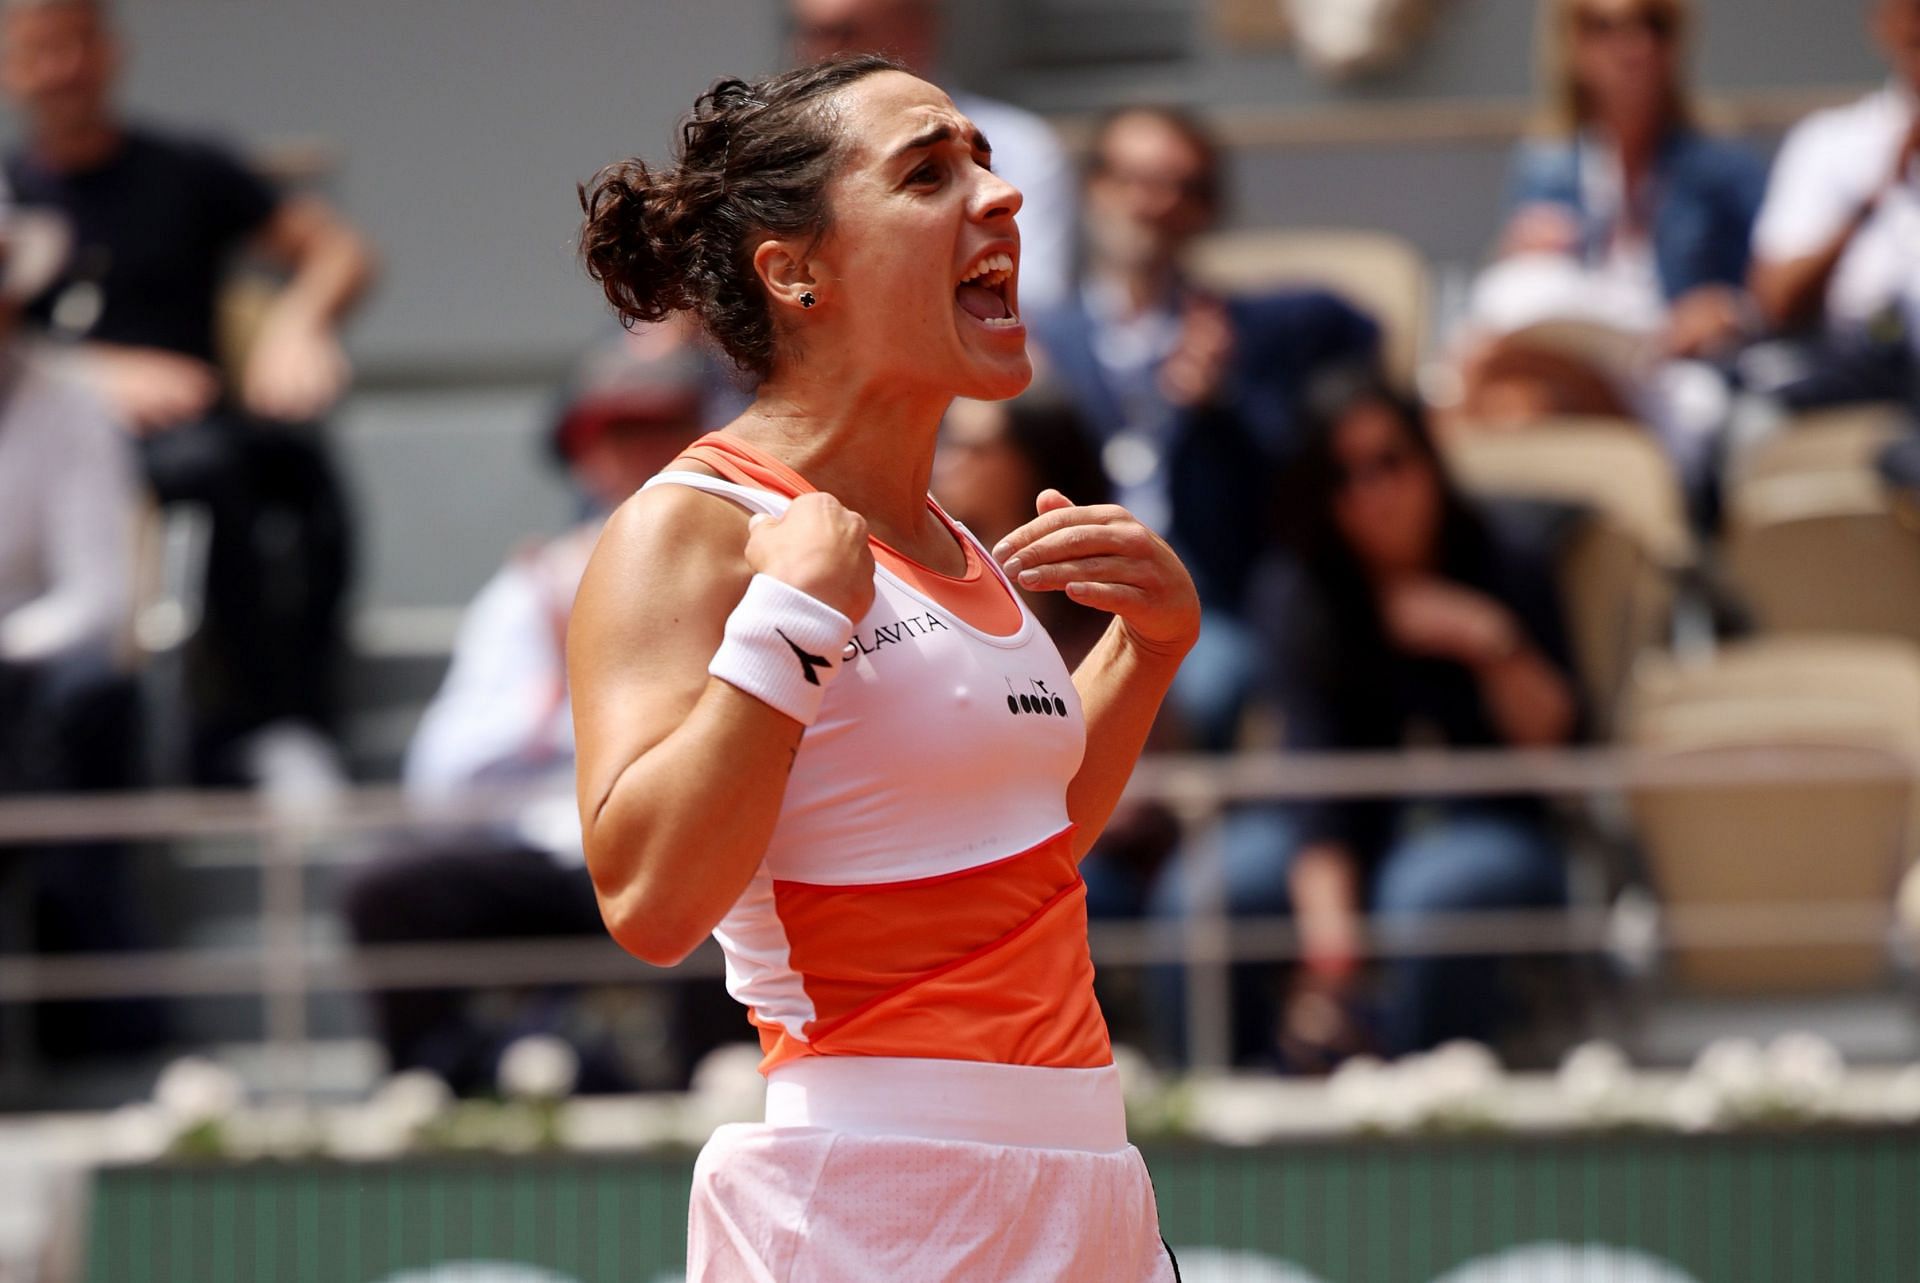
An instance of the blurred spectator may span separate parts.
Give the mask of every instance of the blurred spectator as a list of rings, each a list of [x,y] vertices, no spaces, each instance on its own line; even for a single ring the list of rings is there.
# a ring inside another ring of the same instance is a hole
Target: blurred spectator
[[[1685,81],[1685,55],[1694,13],[1686,0],[1545,0],[1541,17],[1550,118],[1548,134],[1521,144],[1515,159],[1499,262],[1478,285],[1475,320],[1497,337],[1468,360],[1465,414],[1475,419],[1526,421],[1557,413],[1631,414],[1653,422],[1684,469],[1698,470],[1725,405],[1706,371],[1665,362],[1725,358],[1755,327],[1753,309],[1744,292],[1752,230],[1765,184],[1764,164],[1744,148],[1708,135],[1697,126]],[[1626,342],[1578,341],[1581,324],[1614,334]],[[1704,374],[1710,381],[1703,402],[1697,389]]]
[[[952,85],[941,73],[941,0],[789,0],[795,56],[804,63],[839,52],[884,52],[948,90],[957,108],[973,122],[992,145],[992,168],[1020,190],[1024,200],[1018,217],[1021,245],[1018,291],[1022,311],[1058,304],[1067,294],[1074,261],[1074,175],[1067,155],[1050,126],[1038,115]]]
[[[1755,236],[1754,295],[1775,329],[1823,333],[1830,376],[1815,400],[1873,399],[1911,395],[1913,355],[1920,350],[1920,131],[1920,0],[1876,0],[1870,26],[1894,73],[1886,87],[1849,106],[1817,112],[1790,131],[1778,155]]]
[[[1110,486],[1087,428],[1072,407],[1042,389],[1008,402],[955,401],[946,418],[934,475],[934,493],[947,512],[966,527],[988,548],[1036,516],[1035,501],[1043,489],[1057,489],[1078,505],[1110,503]],[[1076,666],[1098,640],[1113,617],[1074,602],[1061,593],[1021,591],[1021,596],[1054,640],[1070,668]]]
[[[492,786],[528,786],[543,794],[506,830],[475,833],[380,860],[357,875],[345,898],[352,934],[362,945],[565,936],[606,937],[584,856],[573,784],[572,717],[566,688],[565,639],[572,601],[606,516],[704,429],[709,365],[678,324],[638,330],[585,360],[551,433],[551,446],[593,515],[565,535],[521,549],[480,592],[463,622],[447,676],[414,737],[405,764],[406,789],[425,800]],[[374,995],[378,1023],[393,1069],[429,1067],[464,1094],[491,1090],[498,1053],[526,1028],[503,1031],[486,1027],[460,990],[388,990]],[[584,1091],[630,1087],[626,1068],[606,1047],[583,1046]],[[558,1008],[531,1018],[564,1020]]]
[[[1199,744],[1216,748],[1230,743],[1258,668],[1257,646],[1240,622],[1249,575],[1270,537],[1275,466],[1293,449],[1298,391],[1318,368],[1374,358],[1379,342],[1375,324],[1330,294],[1308,290],[1234,299],[1211,298],[1182,274],[1182,255],[1221,212],[1223,177],[1218,148],[1197,121],[1169,108],[1125,108],[1107,117],[1095,132],[1083,191],[1085,251],[1083,276],[1064,307],[1023,310],[1047,366],[1095,432],[1119,502],[1171,540],[1194,575],[1208,614],[1201,641],[1177,680],[1171,703]]]
[[[1299,552],[1263,576],[1258,614],[1275,653],[1287,746],[1299,751],[1391,750],[1418,743],[1464,748],[1554,746],[1574,735],[1577,717],[1566,639],[1548,564],[1536,548],[1466,501],[1450,484],[1418,406],[1368,379],[1333,378],[1318,386],[1295,489]],[[1559,905],[1566,894],[1561,852],[1537,798],[1483,798],[1441,802],[1356,801],[1251,809],[1226,816],[1220,836],[1225,903],[1232,914],[1294,914],[1306,956],[1277,1027],[1282,1058],[1299,1067],[1319,1067],[1367,1046],[1398,1055],[1459,1036],[1490,1040],[1506,1012],[1486,958],[1414,959],[1385,965],[1377,1013],[1365,995],[1359,952],[1363,917]],[[1271,1054],[1276,1026],[1266,977],[1248,970],[1237,977],[1237,1052],[1244,1057]],[[1151,891],[1149,913],[1173,921],[1204,903],[1201,866],[1183,856]],[[1164,1007],[1170,1019],[1180,1010],[1180,987],[1170,976]]]
[[[147,476],[162,502],[202,504],[213,518],[206,614],[192,681],[194,776],[203,783],[236,782],[281,763],[306,780],[337,775],[337,758],[319,733],[329,722],[348,557],[347,517],[332,467],[311,424],[342,394],[349,373],[335,326],[370,278],[370,255],[358,236],[313,198],[286,198],[220,148],[126,123],[113,102],[123,53],[104,0],[5,0],[0,17],[0,78],[25,127],[24,146],[7,161],[8,178],[19,203],[59,211],[71,226],[76,251],[69,272],[36,302],[32,316],[58,337],[75,340],[75,362],[139,439]],[[216,365],[215,301],[231,258],[242,249],[257,251],[291,273],[253,335],[246,364],[230,389]]]
[[[132,788],[139,778],[137,688],[120,663],[132,616],[140,490],[125,434],[98,398],[17,338],[20,307],[64,265],[65,235],[52,220],[0,212],[0,526],[0,794]],[[0,952],[99,952],[145,945],[136,914],[130,851],[111,842],[0,849]],[[33,1012],[36,1051],[52,1058],[154,1046],[164,1034],[158,1003],[122,1001],[41,1005]]]

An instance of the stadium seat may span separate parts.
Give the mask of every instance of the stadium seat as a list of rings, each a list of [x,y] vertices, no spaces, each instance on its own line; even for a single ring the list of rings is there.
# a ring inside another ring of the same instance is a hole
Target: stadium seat
[[[1641,427],[1622,420],[1570,420],[1523,432],[1465,433],[1449,438],[1445,448],[1450,469],[1465,490],[1481,496],[1553,501],[1583,508],[1588,517],[1561,555],[1560,588],[1578,675],[1597,732],[1605,733],[1634,656],[1663,640],[1670,621],[1677,574],[1692,563],[1694,552],[1678,484],[1666,457]]]
[[[1431,289],[1429,268],[1419,251],[1407,241],[1388,233],[1350,230],[1265,230],[1218,232],[1202,238],[1190,254],[1188,266],[1197,281],[1223,294],[1245,293],[1289,286],[1316,286],[1334,292],[1376,319],[1382,329],[1385,372],[1401,387],[1412,387],[1427,335]]]
[[[1758,752],[1791,750],[1812,765],[1896,771],[1920,752],[1920,648],[1889,638],[1764,638],[1727,648],[1709,659],[1683,663],[1663,655],[1645,655],[1635,668],[1622,720],[1624,742],[1680,764],[1751,763]],[[1651,877],[1668,909],[1754,909],[1789,915],[1806,907],[1887,904],[1911,853],[1916,826],[1913,780],[1885,774],[1873,778],[1637,790],[1629,798]],[[1793,942],[1745,947],[1679,946],[1671,955],[1671,975],[1686,988],[1719,993],[1826,991],[1871,986],[1886,976],[1888,959],[1883,941],[1852,943]]]
[[[1877,454],[1903,427],[1894,411],[1870,408],[1810,415],[1744,452],[1731,470],[1727,508],[1726,551],[1730,575],[1764,632],[1881,633],[1920,642],[1920,524],[1902,507],[1874,467]]]

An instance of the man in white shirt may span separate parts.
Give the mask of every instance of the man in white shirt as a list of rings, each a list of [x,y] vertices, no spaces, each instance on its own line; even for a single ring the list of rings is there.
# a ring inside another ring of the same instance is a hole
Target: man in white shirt
[[[1018,290],[1022,309],[1057,306],[1067,298],[1074,267],[1077,174],[1053,130],[1041,117],[1010,104],[971,93],[946,83],[939,75],[940,17],[938,0],[789,0],[795,57],[806,63],[839,52],[886,52],[948,90],[957,108],[975,124],[993,148],[993,169],[1022,192],[1023,202],[1018,218],[1022,248]]]
[[[642,328],[586,358],[552,431],[551,443],[591,516],[551,541],[531,541],[515,553],[473,600],[461,625],[447,675],[414,736],[403,769],[408,793],[433,800],[493,786],[528,786],[535,794],[510,827],[460,835],[396,853],[360,872],[346,893],[345,910],[355,938],[363,945],[605,934],[582,849],[573,783],[574,749],[565,668],[565,637],[575,592],[607,514],[695,438],[709,410],[713,367],[679,323]],[[387,989],[374,997],[376,1019],[393,1069],[431,1068],[463,1095],[493,1089],[495,1062],[507,1038],[477,1021],[460,991]],[[583,1045],[582,1091],[605,1091],[632,1087],[629,1067],[602,1047]],[[638,1067],[653,1085],[673,1085],[686,1063]]]
[[[1920,0],[1876,0],[1871,27],[1895,74],[1886,87],[1849,106],[1817,112],[1796,126],[1787,137],[1776,161],[1755,233],[1751,290],[1769,322],[1779,331],[1816,327],[1842,339],[1906,334],[1910,343],[1920,342],[1920,127]]]
[[[87,755],[126,747],[80,743],[72,723],[75,710],[107,686],[125,684],[115,665],[117,644],[130,621],[140,492],[130,447],[105,403],[48,357],[16,341],[20,309],[36,270],[59,256],[44,240],[56,234],[29,215],[0,215],[0,445],[0,789],[70,789],[114,772],[97,771]]]

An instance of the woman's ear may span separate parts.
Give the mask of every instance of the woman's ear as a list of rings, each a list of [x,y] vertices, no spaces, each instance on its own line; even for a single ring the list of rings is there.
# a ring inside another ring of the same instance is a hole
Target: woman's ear
[[[775,308],[791,308],[796,311],[813,308],[825,299],[811,272],[811,264],[788,242],[774,237],[760,243],[755,249],[752,260],[755,271]]]

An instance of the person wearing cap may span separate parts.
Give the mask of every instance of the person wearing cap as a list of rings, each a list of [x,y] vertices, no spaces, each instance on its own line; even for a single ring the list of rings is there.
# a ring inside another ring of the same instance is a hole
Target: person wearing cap
[[[348,368],[337,329],[373,274],[371,254],[361,237],[317,199],[284,195],[217,144],[128,122],[113,101],[123,55],[108,0],[0,0],[0,87],[17,112],[24,136],[5,166],[15,201],[61,214],[72,232],[70,266],[30,306],[32,323],[71,344],[71,360],[135,435],[149,483],[164,504],[197,503],[212,516],[206,617],[199,639],[192,733],[197,783],[238,783],[259,777],[271,744],[301,744],[310,763],[324,770],[332,669],[337,665],[349,557],[348,518],[335,470],[314,425],[345,390]],[[269,261],[288,275],[255,329],[231,387],[219,367],[215,314],[227,266],[242,252]]]
[[[360,944],[605,935],[584,857],[573,795],[574,750],[563,646],[575,592],[606,515],[699,434],[711,403],[712,366],[679,324],[640,329],[585,357],[547,436],[548,449],[562,463],[588,517],[565,534],[521,547],[477,595],[462,621],[448,673],[412,739],[404,764],[404,787],[421,800],[441,800],[488,786],[525,786],[537,794],[511,825],[379,860],[356,877],[346,893],[344,911]],[[478,1025],[453,990],[381,990],[375,998],[376,1017],[394,1069],[429,1067],[463,1093],[491,1090],[494,1062],[507,1039]],[[587,1050],[583,1090],[606,1090],[628,1085],[613,1058]]]

